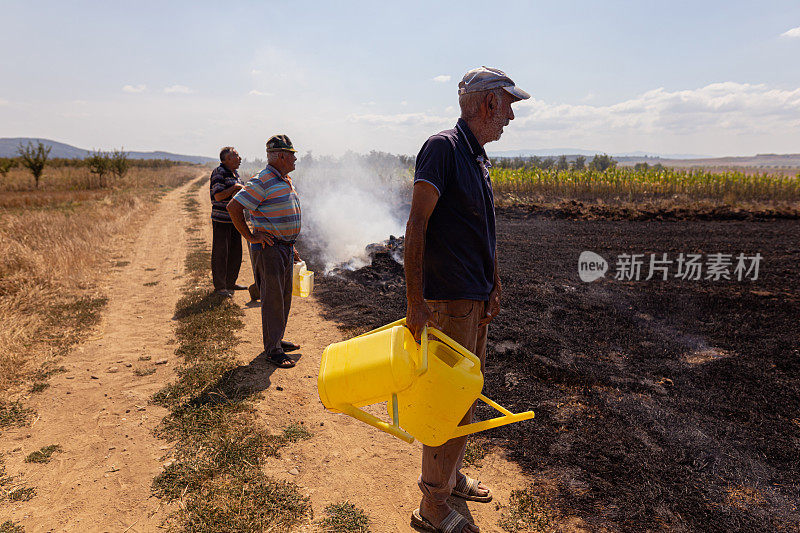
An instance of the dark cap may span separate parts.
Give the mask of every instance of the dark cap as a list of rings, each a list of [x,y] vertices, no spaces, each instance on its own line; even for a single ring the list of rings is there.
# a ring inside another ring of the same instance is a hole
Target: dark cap
[[[284,134],[272,136],[266,143],[266,151],[269,152],[284,151],[297,152],[293,147],[292,143],[288,136]]]
[[[529,94],[516,86],[514,82],[502,71],[498,69],[482,66],[482,67],[471,70],[465,74],[458,86],[458,95],[501,88],[502,88],[513,96],[516,101],[530,98]]]

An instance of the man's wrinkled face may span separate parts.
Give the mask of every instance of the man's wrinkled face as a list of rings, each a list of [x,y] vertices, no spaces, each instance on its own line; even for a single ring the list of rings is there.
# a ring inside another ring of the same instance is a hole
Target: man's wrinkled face
[[[227,154],[223,162],[228,169],[233,170],[238,169],[241,163],[241,158],[238,153],[234,150]]]
[[[511,105],[514,100],[514,98],[504,90],[501,93],[501,97],[499,103],[495,97],[494,102],[494,107],[490,109],[488,129],[492,140],[499,140],[503,132],[503,128],[509,124],[515,117]]]
[[[287,151],[280,151],[280,156],[284,164],[286,169],[285,174],[287,174],[295,169],[296,157],[296,153]]]

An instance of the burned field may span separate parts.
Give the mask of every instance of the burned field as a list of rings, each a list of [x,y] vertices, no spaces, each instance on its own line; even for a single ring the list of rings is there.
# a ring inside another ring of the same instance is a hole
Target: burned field
[[[533,409],[537,418],[482,434],[501,447],[540,484],[552,507],[564,515],[580,515],[592,528],[631,531],[796,531],[800,522],[800,374],[800,224],[795,220],[679,220],[675,221],[573,220],[543,216],[531,211],[508,209],[498,215],[498,252],[504,289],[502,311],[490,327],[485,391],[493,398],[514,411]],[[403,268],[392,259],[393,250],[376,250],[372,266],[318,279],[317,298],[325,304],[329,317],[351,332],[362,332],[405,315]],[[647,264],[642,268],[642,281],[620,281],[613,278],[617,255],[637,253],[675,258],[681,253],[762,255],[757,280],[683,280],[674,278],[645,281]],[[578,279],[578,255],[586,249],[608,259],[610,271],[601,279],[587,284]],[[495,416],[487,406],[478,407],[479,418]]]

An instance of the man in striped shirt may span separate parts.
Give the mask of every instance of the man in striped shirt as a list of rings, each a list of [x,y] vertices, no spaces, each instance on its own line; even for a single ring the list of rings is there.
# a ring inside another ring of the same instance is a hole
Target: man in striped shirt
[[[244,238],[250,243],[255,274],[258,281],[261,302],[262,332],[265,356],[278,367],[286,368],[295,366],[295,362],[284,353],[299,347],[283,340],[292,298],[293,263],[301,259],[293,245],[301,229],[301,212],[299,200],[289,173],[295,169],[296,151],[287,135],[276,135],[267,140],[267,155],[268,163],[265,169],[248,181],[229,203],[227,209],[235,226]],[[244,209],[248,210],[253,228],[252,233],[244,219]]]
[[[237,193],[242,187],[237,170],[241,162],[240,156],[233,147],[227,146],[222,149],[220,153],[221,164],[212,171],[210,179],[210,192],[212,204],[212,239],[211,266],[213,283],[216,293],[226,296],[231,296],[233,291],[247,288],[236,283],[242,260],[242,246],[241,237],[232,223],[230,216],[227,210],[227,205],[233,195]]]

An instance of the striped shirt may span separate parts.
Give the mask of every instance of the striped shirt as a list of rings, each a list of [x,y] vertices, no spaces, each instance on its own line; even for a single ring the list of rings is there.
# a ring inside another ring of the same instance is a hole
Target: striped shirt
[[[234,199],[250,212],[250,219],[255,229],[263,230],[279,240],[293,242],[300,233],[301,225],[301,210],[298,196],[293,186],[283,178],[279,172],[268,164],[267,167],[247,182],[242,190],[235,195]]]
[[[215,195],[220,192],[240,182],[237,170],[230,170],[221,164],[212,171],[210,179],[210,191],[212,206],[212,210],[211,217],[213,221],[220,222],[233,223],[227,210],[227,205],[232,196],[219,201],[215,200]]]

